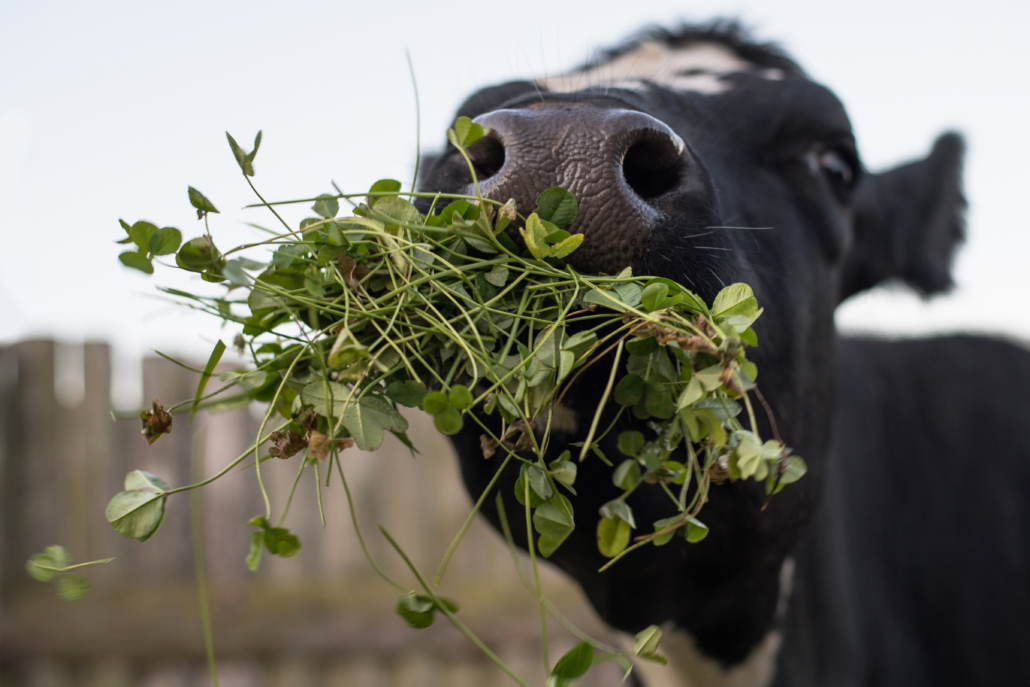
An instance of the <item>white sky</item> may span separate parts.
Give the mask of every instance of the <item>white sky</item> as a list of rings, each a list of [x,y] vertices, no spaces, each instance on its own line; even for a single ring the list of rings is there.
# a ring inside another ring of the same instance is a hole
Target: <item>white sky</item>
[[[344,189],[362,191],[378,177],[410,178],[415,147],[414,101],[403,51],[410,50],[420,90],[424,148],[437,148],[460,100],[480,86],[567,69],[646,24],[737,15],[762,39],[778,39],[816,79],[833,89],[849,109],[865,162],[874,170],[923,155],[939,132],[954,127],[968,138],[966,189],[970,202],[969,239],[956,264],[957,291],[927,303],[905,293],[876,292],[851,301],[837,313],[842,328],[905,334],[969,329],[1030,337],[1030,310],[1026,306],[1030,233],[1025,205],[1030,187],[1030,46],[1030,2],[866,2],[859,7],[822,1],[568,2],[521,0],[517,3],[339,2],[56,2],[0,1],[0,343],[31,336],[112,341],[125,370],[150,348],[205,358],[215,338],[236,332],[154,300],[156,285],[200,285],[168,268],[149,278],[119,265],[119,217],[179,227],[187,240],[203,231],[186,197],[187,184],[201,189],[222,212],[211,221],[218,246],[231,247],[256,235],[242,220],[273,225],[266,213],[238,210],[252,199],[223,138],[227,129],[248,149],[258,128],[265,130],[254,182],[268,199],[303,197],[329,191],[332,178]],[[115,392],[128,402],[133,397],[131,374]],[[310,215],[300,208],[289,219]]]

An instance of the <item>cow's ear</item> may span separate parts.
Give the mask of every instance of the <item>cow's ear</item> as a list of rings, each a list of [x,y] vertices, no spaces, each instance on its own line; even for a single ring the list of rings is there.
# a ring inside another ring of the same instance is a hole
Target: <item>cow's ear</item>
[[[928,157],[879,174],[865,174],[856,190],[854,202],[854,237],[844,265],[841,300],[889,280],[900,280],[925,296],[945,291],[952,286],[951,267],[954,251],[964,238],[966,201],[962,191],[963,138],[955,133],[946,133],[936,141]]]

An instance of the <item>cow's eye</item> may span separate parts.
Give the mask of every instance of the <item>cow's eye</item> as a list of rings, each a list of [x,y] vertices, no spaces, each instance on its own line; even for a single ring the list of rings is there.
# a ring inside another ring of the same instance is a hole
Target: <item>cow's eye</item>
[[[843,189],[849,188],[854,180],[854,173],[851,166],[840,153],[832,150],[822,151],[818,158],[818,163],[821,169],[833,180],[835,184],[839,184]]]

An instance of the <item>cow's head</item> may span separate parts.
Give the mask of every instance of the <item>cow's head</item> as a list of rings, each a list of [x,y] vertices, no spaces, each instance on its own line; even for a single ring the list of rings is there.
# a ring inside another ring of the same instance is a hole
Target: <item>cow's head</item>
[[[673,32],[652,31],[573,73],[482,89],[467,100],[459,112],[491,128],[490,134],[469,150],[485,195],[501,201],[515,198],[521,211],[530,211],[539,192],[562,185],[578,197],[581,214],[570,230],[586,234],[582,247],[569,259],[580,271],[613,273],[631,265],[635,274],[671,277],[710,301],[722,286],[739,280],[750,284],[766,311],[757,324],[759,383],[785,440],[810,463],[810,476],[778,495],[763,513],[763,489],[752,481],[717,486],[703,514],[713,533],[704,542],[643,549],[602,575],[592,527],[597,507],[617,493],[603,464],[585,466],[576,511],[583,524],[553,559],[579,580],[597,609],[611,624],[630,632],[669,619],[688,629],[704,652],[729,665],[743,659],[772,627],[780,591],[779,572],[806,520],[818,488],[820,459],[826,448],[833,397],[834,308],[848,296],[890,279],[901,280],[926,295],[948,288],[952,251],[962,238],[961,141],[955,134],[941,137],[929,157],[882,174],[870,174],[862,166],[849,120],[839,100],[775,47],[750,42],[735,26],[722,24]],[[464,161],[452,146],[424,167],[423,190],[470,193],[472,179]],[[477,496],[497,466],[480,455],[477,435],[456,438],[466,482]],[[638,520],[655,520],[673,513],[657,487],[630,497]],[[607,374],[599,374],[568,395],[591,413]],[[567,440],[582,439],[583,417],[577,426],[573,399]]]

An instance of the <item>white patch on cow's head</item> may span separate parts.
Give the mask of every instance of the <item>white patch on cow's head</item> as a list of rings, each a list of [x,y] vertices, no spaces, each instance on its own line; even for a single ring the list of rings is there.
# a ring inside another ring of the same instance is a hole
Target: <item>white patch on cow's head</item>
[[[550,430],[556,432],[574,433],[578,431],[578,415],[574,409],[562,403],[558,403],[551,407]],[[543,441],[547,422],[546,415],[536,421],[536,433],[538,441]]]
[[[729,48],[719,43],[700,42],[677,48],[658,41],[651,40],[642,42],[632,50],[609,61],[591,66],[576,72],[537,79],[536,83],[554,92],[572,92],[594,87],[638,88],[646,82],[677,90],[713,94],[728,90],[730,86],[723,76],[744,72],[753,73],[768,79],[783,79],[782,71],[775,69],[761,69],[743,59]]]
[[[634,669],[640,671],[648,687],[767,687],[772,683],[776,666],[776,661],[782,642],[782,633],[778,630],[770,631],[743,662],[728,669],[719,662],[701,652],[690,634],[666,623],[658,652],[669,659],[668,666],[637,660]],[[779,620],[784,615],[791,594],[795,563],[794,558],[786,558],[781,568],[779,578],[779,593],[776,615]],[[632,648],[632,641],[628,641],[627,647]]]

